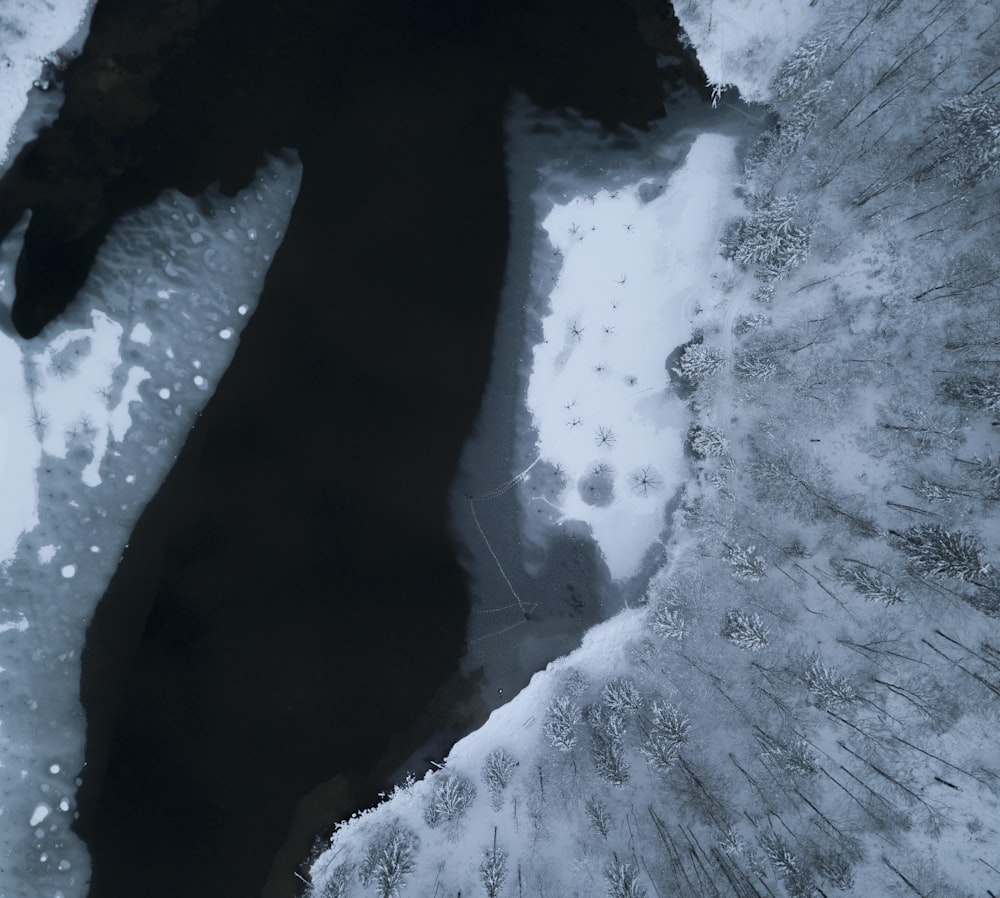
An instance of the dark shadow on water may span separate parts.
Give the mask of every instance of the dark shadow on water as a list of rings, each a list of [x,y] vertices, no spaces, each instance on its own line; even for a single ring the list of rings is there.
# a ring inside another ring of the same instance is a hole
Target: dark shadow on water
[[[24,150],[0,186],[0,233],[33,211],[18,269],[13,321],[23,335],[35,334],[70,302],[113,221],[173,185],[194,196],[215,180],[230,194],[243,187],[267,151],[293,145],[304,162],[304,180],[291,225],[239,351],[162,489],[143,516],[89,631],[82,683],[89,735],[77,829],[92,848],[94,898],[246,896],[292,894],[297,884],[290,865],[312,821],[371,803],[391,769],[437,731],[458,735],[478,720],[468,684],[456,677],[465,631],[468,591],[447,526],[447,493],[485,385],[508,236],[502,118],[512,89],[525,91],[543,107],[572,106],[611,129],[623,122],[640,128],[662,113],[663,78],[652,49],[641,41],[633,10],[618,0],[453,0],[319,3],[302,0],[100,0],[84,54],[65,72],[66,102],[59,120]]]

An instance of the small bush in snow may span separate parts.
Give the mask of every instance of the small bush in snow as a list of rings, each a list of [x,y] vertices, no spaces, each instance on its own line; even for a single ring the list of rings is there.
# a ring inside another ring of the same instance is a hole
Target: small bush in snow
[[[365,887],[373,885],[379,898],[395,898],[400,895],[406,876],[414,869],[416,853],[419,847],[419,840],[415,833],[397,823],[379,836],[368,847],[365,858],[359,870],[360,880]]]
[[[460,775],[448,774],[439,774],[435,779],[434,786],[428,803],[424,811],[424,818],[427,824],[432,827],[458,820],[464,814],[475,799],[476,789],[472,781]]]
[[[707,346],[703,342],[688,345],[680,357],[678,368],[674,371],[692,384],[699,384],[723,368],[725,360],[723,353],[718,348]]]
[[[580,707],[567,696],[559,696],[548,707],[543,725],[543,731],[553,746],[560,751],[569,752],[575,747],[577,740],[577,734],[576,729],[582,720],[582,713]]]
[[[958,531],[950,531],[939,524],[913,526],[898,535],[902,549],[916,569],[921,573],[940,578],[956,578],[970,583],[989,573],[990,566],[982,560],[983,545],[977,537]]]
[[[720,429],[706,425],[694,425],[690,428],[688,436],[689,443],[694,454],[702,458],[725,457],[729,451],[729,441]]]
[[[604,805],[594,797],[590,797],[585,804],[585,811],[592,827],[606,840],[609,836],[613,825],[613,819],[610,813]]]
[[[769,632],[757,614],[736,610],[727,612],[721,635],[737,646],[752,651],[758,651],[766,647],[769,643]]]
[[[483,858],[479,868],[481,882],[488,898],[495,898],[500,892],[507,877],[508,855],[506,851],[498,848],[494,842],[493,848],[488,847],[484,849]]]
[[[605,871],[605,876],[608,882],[608,893],[611,898],[645,898],[647,891],[638,881],[638,873],[630,864],[621,862],[615,854],[612,863]]]
[[[762,279],[769,281],[778,280],[803,263],[808,256],[811,235],[808,229],[797,224],[798,208],[796,200],[792,197],[779,197],[749,217],[737,222],[727,235],[725,249],[736,261],[745,266],[757,266]]]
[[[820,707],[832,711],[837,711],[857,700],[858,696],[856,691],[848,679],[832,668],[823,663],[819,658],[813,658],[805,671],[805,682],[809,691],[814,697]]]
[[[945,149],[941,158],[943,163],[954,172],[955,180],[961,182],[974,182],[1000,174],[1000,100],[987,93],[974,93],[957,97],[947,101],[938,108],[937,116],[941,124],[941,133]]]
[[[727,547],[726,561],[731,565],[733,575],[736,579],[751,582],[758,582],[766,576],[767,568],[765,559],[761,556],[756,554],[755,544],[744,547],[737,544]]]
[[[805,42],[785,60],[775,77],[771,87],[778,98],[786,98],[800,93],[813,81],[815,74],[825,58],[829,45],[829,39],[825,36],[820,36]]]
[[[682,640],[688,631],[688,623],[678,606],[668,602],[663,602],[653,607],[648,617],[650,629],[657,635],[666,638]]]
[[[503,794],[509,784],[518,765],[516,760],[503,749],[494,749],[486,758],[482,770],[482,776],[490,797],[490,803],[494,810],[499,811],[503,802]]]

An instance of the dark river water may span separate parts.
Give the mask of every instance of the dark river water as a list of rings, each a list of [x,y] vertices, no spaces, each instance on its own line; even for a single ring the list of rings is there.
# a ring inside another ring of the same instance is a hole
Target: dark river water
[[[477,720],[455,671],[463,649],[468,591],[449,535],[446,497],[486,379],[509,234],[502,119],[513,89],[545,108],[573,107],[612,129],[623,123],[641,127],[661,115],[666,85],[646,36],[671,33],[668,4],[636,0],[644,20],[623,0],[389,0],[381,3],[286,0],[100,0],[86,50],[67,72],[65,114],[35,150],[63,190],[44,192],[28,164],[14,170],[10,189],[36,204],[35,257],[62,265],[58,283],[26,264],[19,286],[16,324],[30,334],[68,299],[107,227],[122,211],[173,184],[194,193],[218,178],[229,191],[243,186],[268,148],[294,146],[305,172],[294,217],[236,357],[156,499],[146,509],[87,636],[83,688],[89,739],[77,830],[92,847],[94,898],[217,898],[293,894],[293,870],[323,826],[374,800],[391,768],[436,730],[460,734]]]

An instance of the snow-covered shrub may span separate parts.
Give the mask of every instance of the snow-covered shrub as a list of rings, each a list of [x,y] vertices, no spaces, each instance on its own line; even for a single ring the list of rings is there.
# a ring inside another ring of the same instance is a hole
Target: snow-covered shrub
[[[661,602],[651,609],[648,619],[650,629],[658,636],[680,640],[688,633],[689,623],[678,606],[669,602]]]
[[[694,454],[702,458],[725,457],[729,451],[729,441],[720,429],[706,425],[693,425],[690,429],[688,435],[689,443]]]
[[[512,779],[518,763],[511,755],[502,748],[498,748],[488,754],[482,768],[482,777],[490,797],[490,803],[494,810],[499,811],[503,802],[503,794]]]
[[[849,679],[824,663],[818,658],[813,657],[807,667],[804,676],[807,689],[814,697],[819,707],[832,711],[838,711],[843,707],[852,703],[858,699],[858,695]]]
[[[734,223],[724,242],[724,252],[745,267],[757,266],[760,276],[767,281],[778,280],[803,263],[808,256],[811,237],[810,230],[797,224],[798,206],[795,197],[785,196],[776,198],[750,216]]]
[[[497,898],[506,880],[508,864],[508,853],[502,849],[498,848],[494,842],[492,848],[488,847],[484,849],[482,861],[479,868],[480,878],[487,898]]]
[[[982,560],[983,544],[976,536],[959,531],[951,531],[938,524],[915,525],[897,535],[902,549],[918,572],[939,578],[954,578],[973,583],[990,572],[990,565]]]
[[[941,125],[941,138],[945,148],[940,161],[953,172],[955,180],[959,182],[974,182],[1000,174],[1000,100],[988,93],[978,92],[953,98],[940,105],[937,111],[937,117]]]
[[[567,696],[559,696],[548,707],[543,725],[543,731],[553,746],[560,751],[569,752],[575,747],[577,740],[577,733],[576,729],[582,720],[582,713],[580,707]]]
[[[647,891],[638,881],[638,873],[630,864],[620,861],[615,854],[612,863],[605,871],[605,876],[608,882],[608,893],[611,898],[645,898]]]
[[[601,698],[604,705],[611,711],[622,716],[639,711],[642,706],[642,697],[633,682],[628,677],[616,677],[606,682],[602,689]]]
[[[778,369],[776,363],[766,358],[750,354],[744,354],[737,359],[734,366],[734,374],[743,379],[768,380],[776,374]]]
[[[585,812],[589,820],[592,827],[606,840],[610,834],[613,824],[613,818],[605,805],[592,796],[585,804]]]
[[[365,888],[372,884],[379,898],[395,898],[400,895],[406,876],[414,870],[416,853],[419,847],[419,839],[414,832],[396,823],[378,836],[369,844],[364,860],[359,870],[360,879]]]
[[[732,546],[727,547],[726,559],[732,569],[733,576],[739,580],[751,582],[758,582],[766,576],[767,568],[765,559],[756,553],[756,545],[751,545],[744,547],[735,542]]]
[[[752,651],[758,651],[766,647],[769,643],[769,631],[756,613],[737,610],[731,610],[727,614],[721,631],[721,635],[737,646]]]
[[[721,350],[715,347],[708,346],[703,343],[693,343],[686,347],[679,360],[679,366],[675,371],[686,380],[695,385],[702,382],[722,369],[725,362],[725,358]]]
[[[903,592],[887,578],[876,573],[861,564],[841,569],[839,573],[842,579],[853,587],[857,592],[868,600],[875,601],[888,606],[900,603],[903,599]]]
[[[823,34],[805,42],[785,60],[772,82],[772,90],[776,97],[783,99],[801,93],[809,85],[823,61],[829,47],[829,38]]]
[[[654,769],[665,772],[672,768],[678,756],[680,747],[686,741],[691,722],[681,714],[678,708],[671,704],[655,701],[651,708],[651,717],[641,750]]]
[[[433,790],[424,811],[425,822],[432,827],[456,821],[465,813],[476,797],[476,787],[468,778],[454,774],[439,774],[435,779]]]

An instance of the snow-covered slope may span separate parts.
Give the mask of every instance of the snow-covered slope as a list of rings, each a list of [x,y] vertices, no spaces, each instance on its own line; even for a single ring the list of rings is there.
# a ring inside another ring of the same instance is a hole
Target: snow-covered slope
[[[994,420],[1000,406],[996,189],[1000,166],[1000,67],[995,6],[972,0],[826,4],[692,0],[677,10],[713,82],[736,84],[743,96],[768,101],[778,126],[742,152],[741,207],[714,205],[722,268],[698,297],[697,335],[676,360],[691,417],[689,475],[668,544],[669,559],[648,583],[645,609],[628,611],[590,632],[581,648],[537,675],[526,690],[452,751],[443,769],[400,787],[385,804],[340,827],[311,865],[316,896],[456,894],[787,896],[982,895],[999,891],[1000,768],[994,746],[1000,690],[1000,532],[995,511],[1000,482]],[[603,317],[578,325],[590,307],[568,308],[561,275],[546,313],[559,323],[534,355],[556,384]],[[557,204],[552,234],[567,241],[585,214],[631,197],[619,183],[572,193]],[[588,258],[583,284],[624,286],[620,262]],[[566,432],[565,407],[555,402],[538,428]],[[593,370],[578,375],[597,393]]]

